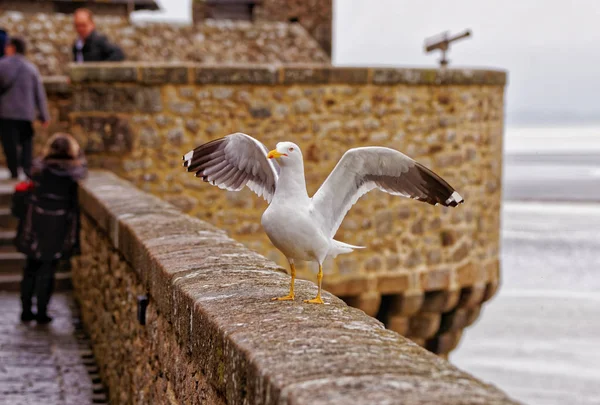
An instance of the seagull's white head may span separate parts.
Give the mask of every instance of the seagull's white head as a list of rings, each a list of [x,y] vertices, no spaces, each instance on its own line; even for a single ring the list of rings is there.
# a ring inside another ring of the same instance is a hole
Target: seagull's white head
[[[299,147],[295,144],[291,142],[281,142],[276,145],[276,149],[270,151],[267,156],[270,159],[277,159],[279,164],[283,166],[293,164],[302,163],[303,159],[301,151]]]

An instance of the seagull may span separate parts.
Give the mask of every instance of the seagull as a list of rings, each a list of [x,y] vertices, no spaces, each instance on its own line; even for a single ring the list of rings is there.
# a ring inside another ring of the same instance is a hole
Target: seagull
[[[398,151],[385,147],[363,147],[348,149],[316,193],[310,198],[307,193],[302,152],[298,146],[291,142],[281,142],[271,151],[258,140],[246,134],[237,132],[201,145],[183,156],[183,166],[208,183],[230,191],[239,191],[246,186],[269,203],[261,219],[262,226],[273,245],[285,255],[289,263],[291,272],[291,282],[288,296],[272,298],[278,301],[294,300],[295,261],[317,261],[319,268],[317,276],[318,290],[315,298],[304,302],[322,305],[321,288],[323,276],[322,266],[325,259],[363,248],[335,240],[334,237],[346,214],[361,196],[374,189],[436,205],[455,207],[465,200],[450,185],[434,172]]]

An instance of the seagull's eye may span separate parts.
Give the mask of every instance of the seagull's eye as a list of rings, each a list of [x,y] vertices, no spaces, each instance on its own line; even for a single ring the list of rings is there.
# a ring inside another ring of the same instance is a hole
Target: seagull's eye
[[[289,149],[289,152],[293,152],[294,150],[293,146],[292,148],[291,146]]]

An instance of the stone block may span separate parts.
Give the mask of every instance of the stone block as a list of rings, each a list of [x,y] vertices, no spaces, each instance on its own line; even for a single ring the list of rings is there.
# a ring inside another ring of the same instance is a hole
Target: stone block
[[[252,107],[249,109],[250,115],[254,118],[268,118],[272,116],[271,110],[267,107]]]
[[[451,278],[451,269],[444,267],[443,268],[431,269],[421,272],[420,271],[421,285],[424,291],[446,290],[450,288]]]
[[[329,75],[329,83],[334,84],[367,84],[369,80],[369,68],[342,67],[331,67]]]
[[[46,92],[48,96],[55,95],[59,95],[63,96],[70,97],[72,90],[71,85],[66,77],[62,76],[56,76],[54,77],[43,77],[43,84]]]
[[[75,112],[93,112],[91,111],[118,113],[131,113],[135,112],[154,113],[161,112],[163,108],[160,89],[155,88],[132,86],[103,86],[89,85],[75,90],[73,108]]]
[[[387,273],[379,275],[377,283],[377,289],[380,293],[385,294],[396,294],[405,292],[411,288],[411,277],[410,273],[406,272],[396,272],[394,273]]]
[[[468,262],[457,269],[456,274],[456,281],[458,285],[463,286],[471,286],[479,283],[486,280],[487,276],[484,268],[478,267],[472,262]]]
[[[432,339],[426,340],[425,346],[428,350],[439,355],[446,355],[456,348],[460,339],[462,335],[462,330],[449,332],[439,335]]]
[[[412,290],[399,294],[393,295],[390,299],[389,313],[393,316],[398,316],[409,317],[417,313],[421,308],[424,301],[424,294],[418,290]]]
[[[377,272],[382,270],[383,264],[381,258],[377,256],[373,256],[365,261],[364,265],[364,269],[368,272]]]
[[[440,235],[442,246],[451,246],[455,244],[459,237],[457,231],[453,230],[443,230],[440,234]]]
[[[385,85],[408,84],[416,85],[419,84],[435,84],[437,77],[437,69],[408,69],[386,68],[373,68],[373,76],[372,83],[378,85]]]
[[[485,302],[489,300],[494,296],[498,289],[500,284],[499,281],[492,281],[488,283],[487,283],[482,302]]]
[[[451,259],[455,262],[459,262],[468,256],[471,248],[469,243],[466,241],[464,241],[454,249],[451,255]]]
[[[139,68],[140,72],[140,82],[146,84],[150,84],[154,85],[159,84],[186,84],[189,82],[188,75],[190,69],[191,68],[185,65],[171,66],[163,66],[160,65],[156,66],[143,66]]]
[[[438,330],[440,325],[441,319],[441,314],[437,313],[426,313],[420,312],[410,318],[408,334],[406,335],[412,338],[415,337],[417,338],[428,339],[434,336]]]
[[[198,204],[198,200],[196,198],[189,196],[173,196],[171,197],[166,197],[166,201],[172,204],[178,208],[185,213],[189,212]]]
[[[443,314],[442,315],[439,331],[440,334],[450,331],[458,331],[463,329],[468,326],[469,322],[470,310],[465,308],[458,308],[454,310]]]
[[[486,290],[487,285],[483,283],[479,283],[462,289],[459,302],[457,306],[460,308],[471,308],[475,306],[480,305],[483,301],[485,296]]]
[[[471,325],[476,321],[479,316],[481,311],[481,306],[477,306],[472,308],[467,309],[467,326]]]
[[[327,67],[323,65],[318,65],[312,66],[288,66],[281,68],[282,74],[281,72],[282,80],[284,85],[301,84],[325,84],[329,82],[329,79],[331,70]]]
[[[307,66],[292,66],[281,68],[283,72],[283,84],[324,84],[328,83],[333,84],[367,84],[369,77],[369,69],[365,68],[341,67],[335,67],[323,65]]]
[[[372,317],[376,316],[379,310],[381,302],[381,294],[377,292],[367,292],[357,296],[348,298],[344,300],[347,304],[351,306],[362,310],[368,315]]]
[[[366,292],[370,289],[370,278],[365,275],[357,275],[355,276],[340,278],[332,280],[328,280],[328,277],[324,277],[323,282],[323,288],[335,295],[341,297],[349,297],[358,296]]]
[[[504,85],[506,82],[506,72],[463,69],[421,69],[399,68],[377,68],[373,70],[373,84],[384,85],[406,84],[411,85],[458,85],[471,84]]]
[[[389,317],[386,323],[386,328],[394,331],[404,336],[407,334],[409,328],[410,320],[408,317],[402,316],[398,316],[394,315]]]
[[[134,135],[130,127],[128,120],[115,115],[102,116],[88,115],[90,116],[78,115],[74,121],[75,125],[79,127],[83,134],[77,137],[86,154],[102,153],[119,154],[123,154],[131,151],[134,143]]]
[[[195,83],[200,84],[219,84],[223,85],[228,84],[275,85],[278,80],[278,69],[272,66],[250,66],[220,66],[216,67],[206,66],[196,66],[194,70]]]
[[[407,336],[407,338],[414,342],[416,344],[422,347],[425,347],[426,339],[422,338]]]
[[[447,312],[456,307],[461,297],[461,290],[457,289],[455,290],[451,290],[429,291],[425,293],[424,300],[421,311],[426,312],[437,312],[442,313]]]
[[[72,83],[116,83],[114,82],[127,83],[137,81],[137,71],[136,66],[131,65],[123,66],[118,63],[108,63],[91,64],[87,63],[84,65],[76,64],[72,64],[69,72],[69,76]]]
[[[405,267],[410,269],[414,268],[422,263],[423,259],[423,255],[419,252],[415,251],[412,251],[408,256],[405,261],[404,264]]]
[[[485,281],[492,281],[499,280],[500,278],[500,261],[497,259],[495,259],[486,264],[485,267],[486,276]]]

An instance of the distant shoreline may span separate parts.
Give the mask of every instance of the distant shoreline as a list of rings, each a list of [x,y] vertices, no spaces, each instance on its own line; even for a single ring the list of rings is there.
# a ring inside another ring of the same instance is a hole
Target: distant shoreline
[[[549,127],[554,126],[558,127],[575,126],[600,126],[600,112],[596,114],[573,114],[557,112],[543,112],[535,113],[516,112],[506,114],[506,125],[512,127]]]

